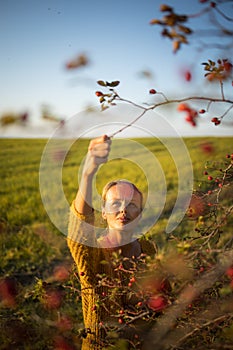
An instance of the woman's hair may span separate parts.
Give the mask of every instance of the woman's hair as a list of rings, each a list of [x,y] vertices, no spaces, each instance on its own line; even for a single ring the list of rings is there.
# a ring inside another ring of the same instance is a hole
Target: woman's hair
[[[137,186],[129,181],[121,179],[117,180],[115,180],[107,183],[103,189],[102,194],[102,207],[106,206],[105,205],[106,199],[106,195],[109,189],[114,186],[120,184],[127,184],[133,187],[134,191],[135,191],[140,194],[141,200],[141,211],[143,208],[143,195],[141,191],[139,190]]]

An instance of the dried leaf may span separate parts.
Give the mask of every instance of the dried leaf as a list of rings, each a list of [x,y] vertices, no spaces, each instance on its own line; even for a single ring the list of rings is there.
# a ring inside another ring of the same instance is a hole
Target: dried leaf
[[[173,11],[173,8],[168,5],[164,4],[161,4],[160,6],[160,10],[161,12],[170,11],[170,12]]]
[[[180,41],[173,41],[173,52],[176,53],[180,48]]]
[[[115,87],[119,85],[120,83],[120,81],[113,81],[110,83],[108,83],[108,86],[113,87]]]
[[[101,86],[107,86],[106,82],[102,81],[103,80],[98,80],[97,83]]]

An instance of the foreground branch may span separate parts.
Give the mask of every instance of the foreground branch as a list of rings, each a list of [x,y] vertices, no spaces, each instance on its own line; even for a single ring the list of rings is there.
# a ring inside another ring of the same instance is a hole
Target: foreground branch
[[[229,250],[222,254],[221,258],[218,264],[210,271],[206,273],[198,280],[192,285],[187,286],[180,295],[176,301],[176,303],[168,309],[166,313],[162,316],[148,333],[145,338],[146,342],[143,347],[143,350],[149,350],[153,348],[157,350],[161,350],[166,349],[166,345],[168,341],[169,334],[173,331],[177,321],[178,317],[182,317],[181,316],[189,304],[194,300],[207,289],[212,287],[215,282],[219,279],[232,264],[233,258],[233,250]]]

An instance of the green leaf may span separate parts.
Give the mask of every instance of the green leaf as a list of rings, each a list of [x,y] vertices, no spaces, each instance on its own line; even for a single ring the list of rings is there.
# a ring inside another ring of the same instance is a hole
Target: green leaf
[[[105,265],[109,265],[109,262],[105,260],[103,260],[99,262],[101,263],[99,264]]]

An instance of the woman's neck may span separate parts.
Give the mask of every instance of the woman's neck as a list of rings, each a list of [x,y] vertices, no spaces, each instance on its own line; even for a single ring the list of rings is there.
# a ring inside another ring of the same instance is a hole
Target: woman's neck
[[[115,246],[123,246],[128,244],[129,243],[133,242],[133,234],[132,232],[112,229],[108,229],[107,234],[107,236],[110,241]]]

